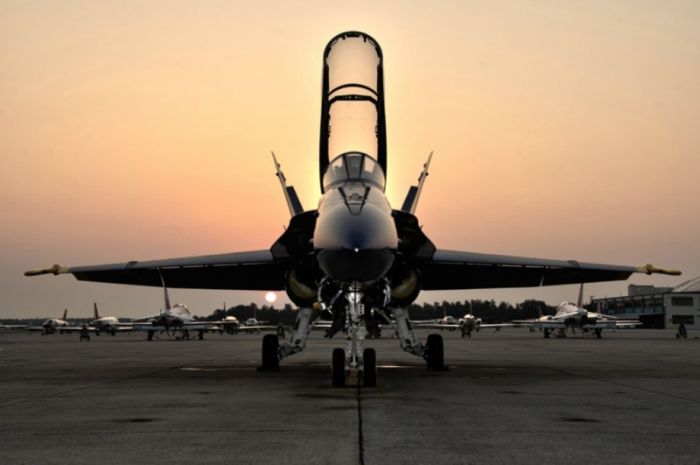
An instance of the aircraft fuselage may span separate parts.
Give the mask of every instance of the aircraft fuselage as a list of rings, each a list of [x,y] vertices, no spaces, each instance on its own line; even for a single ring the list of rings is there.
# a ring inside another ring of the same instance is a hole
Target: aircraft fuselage
[[[385,276],[393,264],[398,245],[398,236],[391,208],[382,190],[374,186],[355,181],[349,181],[324,193],[321,199],[313,238],[314,248],[317,252],[318,265],[325,275],[334,280],[346,283],[363,283],[376,281]]]

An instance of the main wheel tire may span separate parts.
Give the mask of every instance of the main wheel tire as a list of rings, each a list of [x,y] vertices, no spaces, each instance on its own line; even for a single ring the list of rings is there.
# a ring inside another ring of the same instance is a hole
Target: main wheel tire
[[[278,348],[279,344],[278,337],[272,333],[264,336],[262,343],[262,371],[275,371],[279,370],[279,365]]]
[[[376,355],[376,351],[372,348],[366,348],[363,353],[363,385],[366,387],[372,387],[376,386],[377,378]]]
[[[444,349],[442,336],[438,334],[430,334],[427,339],[426,346],[428,369],[437,371],[444,369]]]
[[[340,348],[335,348],[332,353],[332,383],[334,387],[345,387],[345,353],[344,349]]]

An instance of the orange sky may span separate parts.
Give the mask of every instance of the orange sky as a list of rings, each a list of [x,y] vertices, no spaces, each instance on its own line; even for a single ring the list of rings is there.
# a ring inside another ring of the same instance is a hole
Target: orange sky
[[[317,165],[322,50],[328,40],[341,30],[360,29],[376,37],[385,52],[389,162],[387,195],[397,208],[431,150],[436,150],[432,168],[417,213],[429,237],[441,248],[635,265],[649,262],[684,270],[684,279],[700,275],[700,208],[700,28],[700,5],[696,2],[440,2],[316,2],[142,2],[5,2],[0,3],[0,211],[4,220],[0,235],[0,318],[59,314],[65,306],[76,316],[87,315],[94,300],[107,312],[126,317],[149,314],[162,304],[157,289],[75,282],[72,277],[23,278],[24,269],[56,263],[76,265],[266,248],[278,237],[288,216],[268,152],[273,148],[306,208],[314,208],[319,195]],[[540,296],[552,303],[576,297],[575,285],[557,288],[425,293],[418,300],[481,298],[516,301]],[[205,314],[221,303],[264,302],[262,293],[173,290],[173,298],[188,304],[195,313]],[[617,295],[625,292],[627,283],[589,285],[585,295]],[[635,277],[629,282],[673,285],[682,279]]]

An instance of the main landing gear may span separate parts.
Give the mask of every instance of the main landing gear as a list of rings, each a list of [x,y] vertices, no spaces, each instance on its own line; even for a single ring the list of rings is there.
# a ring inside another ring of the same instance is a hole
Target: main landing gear
[[[405,351],[425,359],[429,370],[438,371],[442,371],[446,369],[444,362],[444,348],[442,335],[436,334],[429,334],[425,345],[421,344],[416,336],[408,317],[407,311],[402,308],[394,308],[392,312],[396,320],[396,332],[401,344],[401,348]]]
[[[362,347],[368,334],[365,322],[365,309],[362,289],[353,285],[344,294],[347,301],[345,316],[347,329],[346,348],[333,349],[331,363],[332,385],[336,387],[343,387],[347,385],[362,385],[366,387],[374,387],[377,383],[377,374],[376,353],[374,349]],[[262,342],[262,363],[260,371],[278,371],[281,359],[302,351],[305,347],[306,340],[319,314],[310,308],[300,308],[294,328],[284,342],[280,342],[280,336],[273,334],[266,335]],[[396,320],[396,334],[404,351],[420,357],[426,361],[428,369],[435,371],[445,371],[443,337],[437,333],[429,335],[425,345],[421,344],[415,334],[410,322],[406,308],[395,308],[391,310]]]
[[[315,322],[320,317],[310,308],[301,308],[298,313],[294,327],[286,339],[281,345],[279,341],[280,337],[276,334],[269,334],[264,336],[262,347],[262,364],[259,370],[266,371],[275,371],[279,370],[279,361],[283,358],[302,351],[305,347],[305,342]]]

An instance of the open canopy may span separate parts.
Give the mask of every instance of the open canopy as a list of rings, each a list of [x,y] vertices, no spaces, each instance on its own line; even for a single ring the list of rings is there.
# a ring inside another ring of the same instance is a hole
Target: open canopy
[[[359,152],[367,155],[380,164],[383,172],[386,172],[386,138],[385,131],[382,60],[382,54],[378,44],[369,36],[363,33],[350,31],[336,36],[327,45],[324,55],[323,90],[321,119],[320,164],[323,188],[325,183],[324,175],[330,160],[349,152]]]

